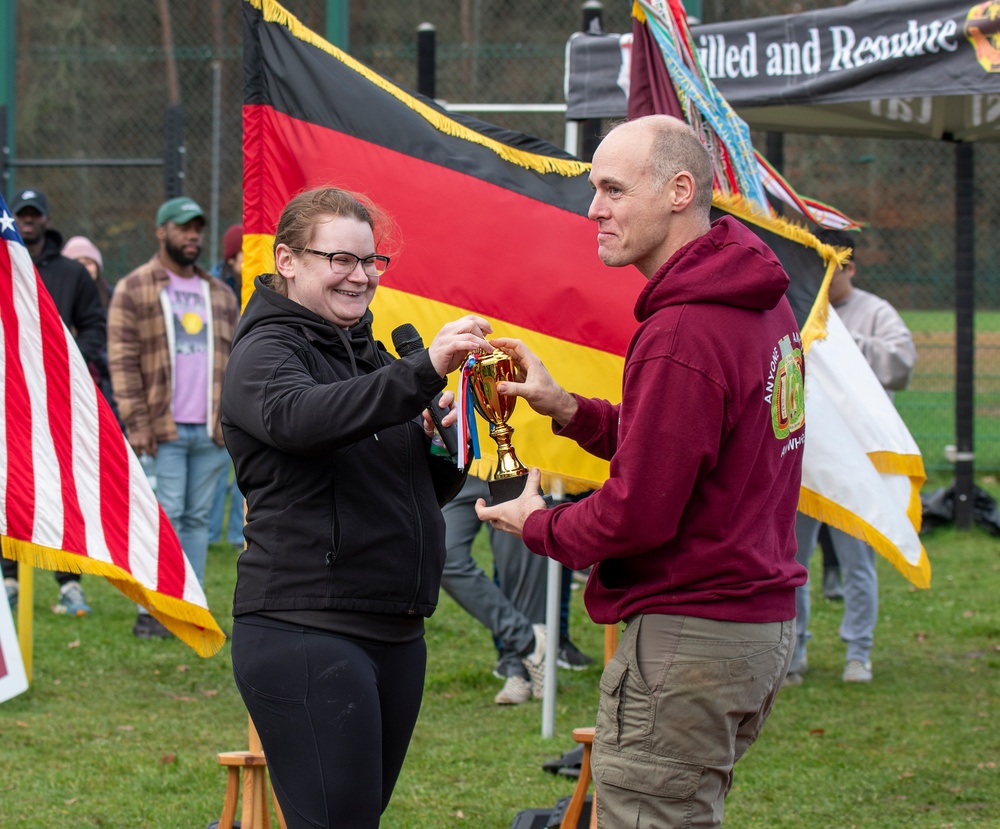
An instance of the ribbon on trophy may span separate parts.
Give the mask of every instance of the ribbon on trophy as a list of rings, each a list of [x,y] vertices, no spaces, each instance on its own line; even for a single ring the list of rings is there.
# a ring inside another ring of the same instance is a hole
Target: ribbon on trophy
[[[459,454],[456,462],[459,470],[464,469],[468,461],[468,445],[471,439],[472,445],[472,457],[478,460],[481,456],[478,434],[475,424],[475,404],[472,392],[471,377],[476,364],[475,354],[470,353],[461,368],[458,393],[456,402],[457,416],[456,426],[458,435]]]

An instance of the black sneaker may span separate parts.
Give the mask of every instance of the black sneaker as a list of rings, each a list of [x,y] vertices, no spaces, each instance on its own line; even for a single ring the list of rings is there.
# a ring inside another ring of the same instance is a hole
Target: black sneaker
[[[136,637],[141,639],[162,638],[170,638],[175,635],[153,616],[149,614],[138,614],[136,622],[133,628],[133,633]]]
[[[574,670],[583,670],[594,663],[594,659],[580,651],[569,639],[563,639],[559,647],[557,663],[560,668]]]

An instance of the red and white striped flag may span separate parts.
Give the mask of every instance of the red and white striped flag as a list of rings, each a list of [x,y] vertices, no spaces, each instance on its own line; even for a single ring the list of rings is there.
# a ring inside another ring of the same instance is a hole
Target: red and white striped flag
[[[3,556],[42,568],[93,574],[107,578],[125,595],[146,608],[170,630],[202,656],[211,656],[221,648],[226,638],[209,611],[203,590],[113,413],[95,385],[84,360],[40,279],[4,200],[0,197],[0,396],[0,532]]]

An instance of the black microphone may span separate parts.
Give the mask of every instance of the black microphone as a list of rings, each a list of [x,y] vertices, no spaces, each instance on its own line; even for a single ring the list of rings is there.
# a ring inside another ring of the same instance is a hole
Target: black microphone
[[[448,411],[438,406],[443,393],[438,393],[431,402],[428,407],[440,437],[450,455],[454,458],[458,456],[458,445],[457,424],[453,423],[447,427],[442,426],[442,419]],[[391,335],[394,347],[398,355],[403,357],[425,348],[421,337],[413,325],[406,323],[395,328]]]

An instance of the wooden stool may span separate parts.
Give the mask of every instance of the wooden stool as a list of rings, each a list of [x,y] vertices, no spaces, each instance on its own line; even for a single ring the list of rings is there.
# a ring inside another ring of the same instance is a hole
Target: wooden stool
[[[560,829],[577,829],[579,819],[582,812],[591,778],[591,754],[595,731],[594,727],[575,728],[571,733],[575,742],[583,744],[583,754],[579,778],[560,825]],[[605,625],[604,664],[606,665],[616,650],[619,636],[618,625]],[[591,829],[597,829],[597,797],[596,789],[592,798],[589,825]]]
[[[591,779],[591,753],[595,730],[593,727],[577,728],[572,731],[572,736],[575,741],[583,744],[583,754],[578,781],[560,824],[560,829],[577,829]],[[592,799],[589,825],[591,829],[597,829],[597,799],[596,791]]]
[[[228,769],[225,799],[222,814],[216,829],[232,829],[242,788],[242,803],[241,829],[270,829],[270,815],[268,807],[268,792],[267,765],[256,730],[250,721],[249,732],[250,751],[221,752],[217,756],[217,761]],[[272,802],[280,829],[287,829],[277,800],[272,794]],[[243,772],[242,787],[240,779],[241,768]]]

